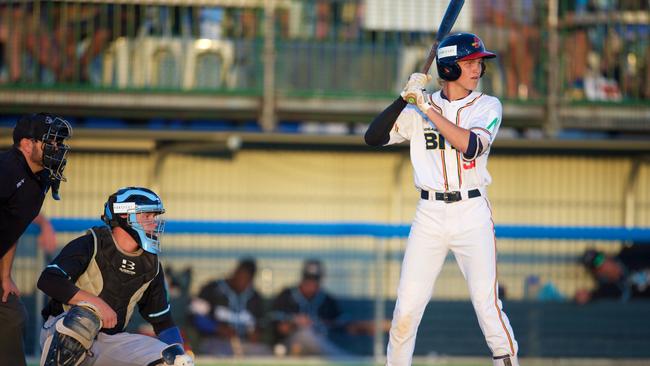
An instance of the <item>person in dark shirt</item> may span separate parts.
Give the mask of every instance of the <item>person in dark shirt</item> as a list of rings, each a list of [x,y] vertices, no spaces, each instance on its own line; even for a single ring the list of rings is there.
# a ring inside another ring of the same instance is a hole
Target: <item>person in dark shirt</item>
[[[27,317],[26,310],[19,297],[20,293],[11,276],[12,267],[18,240],[32,221],[40,225],[45,239],[53,237],[53,231],[49,222],[39,215],[46,193],[51,189],[54,197],[58,200],[58,189],[60,181],[65,180],[63,172],[69,147],[63,143],[72,135],[72,128],[66,120],[49,114],[39,113],[21,117],[13,130],[13,147],[0,155],[0,297],[0,321],[3,325],[0,330],[0,365],[25,366],[23,338],[24,326]],[[49,239],[49,247],[53,246]]]
[[[304,262],[301,281],[296,287],[286,288],[275,298],[272,307],[272,319],[275,342],[274,351],[280,355],[288,352],[291,355],[319,355],[333,357],[347,356],[346,352],[338,347],[328,339],[328,333],[331,328],[340,326],[340,318],[342,312],[335,298],[321,288],[321,283],[324,273],[323,265],[319,260],[311,259]]]
[[[262,325],[264,314],[264,306],[262,297],[253,286],[253,282],[257,266],[253,259],[247,258],[241,260],[233,272],[228,278],[211,281],[202,287],[197,297],[192,300],[190,311],[193,325],[201,336],[199,352],[220,356],[254,356],[271,355],[270,348],[262,342]]]
[[[593,290],[582,289],[578,290],[575,297],[576,302],[581,304],[600,299],[617,299],[624,302],[633,299],[650,299],[650,245],[637,243],[623,248],[617,255],[612,256],[593,249],[587,249],[581,258],[581,262],[593,277],[597,285]]]
[[[79,364],[87,357],[86,364],[97,366],[130,365],[134,366],[175,365],[193,365],[192,358],[184,353],[180,331],[173,321],[163,269],[158,257],[164,225],[162,218],[164,210],[160,197],[149,189],[138,187],[125,187],[108,197],[101,220],[107,225],[90,228],[86,234],[71,241],[43,271],[38,281],[38,288],[52,298],[41,312],[45,320],[40,339],[42,348],[41,365],[59,366],[56,360],[67,356],[73,366]],[[152,325],[157,338],[124,332],[136,307],[144,319]]]

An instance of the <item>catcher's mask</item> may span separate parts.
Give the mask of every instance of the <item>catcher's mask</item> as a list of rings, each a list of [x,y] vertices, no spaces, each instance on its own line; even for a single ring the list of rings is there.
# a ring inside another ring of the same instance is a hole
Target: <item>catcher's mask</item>
[[[67,161],[66,156],[70,148],[64,141],[68,139],[72,136],[72,128],[68,121],[62,118],[45,113],[39,113],[21,117],[18,121],[13,132],[13,140],[15,145],[19,144],[21,139],[26,138],[43,142],[43,156],[42,163],[44,167],[50,174],[51,180],[67,181],[63,173]]]
[[[164,221],[161,216],[165,211],[160,197],[155,193],[147,188],[137,187],[125,187],[112,194],[105,203],[104,212],[101,217],[104,222],[111,227],[120,227],[126,231],[138,244],[142,249],[152,254],[156,254],[160,253],[160,242],[161,236],[164,230]],[[143,215],[147,213],[151,213],[155,215]]]

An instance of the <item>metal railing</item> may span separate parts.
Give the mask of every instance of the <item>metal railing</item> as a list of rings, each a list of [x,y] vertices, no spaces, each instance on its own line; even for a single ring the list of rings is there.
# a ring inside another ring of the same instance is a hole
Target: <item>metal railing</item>
[[[417,70],[431,44],[444,3],[424,5],[418,10],[407,0],[397,9],[383,5],[380,0],[265,0],[134,1],[82,0],[48,1],[8,1],[0,5],[0,88],[15,89],[84,90],[158,92],[202,92],[263,97],[267,115],[278,98],[331,97],[362,99],[394,96],[410,73]],[[558,1],[493,2],[485,0],[467,1],[455,30],[475,31],[499,57],[491,63],[480,88],[507,101],[545,103],[549,120],[563,118],[552,113],[568,103],[618,104],[647,107],[650,100],[650,36],[647,5],[643,1],[622,3],[615,6],[583,7],[582,2]]]

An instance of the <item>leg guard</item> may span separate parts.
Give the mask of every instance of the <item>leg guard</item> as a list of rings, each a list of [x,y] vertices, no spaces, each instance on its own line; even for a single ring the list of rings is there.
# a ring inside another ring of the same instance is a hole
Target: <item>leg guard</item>
[[[90,349],[95,338],[102,326],[101,320],[96,309],[92,304],[86,303],[80,303],[79,305],[72,307],[64,317],[56,322],[55,327],[56,331],[46,340],[43,349],[40,366],[78,366],[84,361]]]
[[[496,366],[519,366],[517,356],[504,355],[504,356],[493,357],[493,365]]]

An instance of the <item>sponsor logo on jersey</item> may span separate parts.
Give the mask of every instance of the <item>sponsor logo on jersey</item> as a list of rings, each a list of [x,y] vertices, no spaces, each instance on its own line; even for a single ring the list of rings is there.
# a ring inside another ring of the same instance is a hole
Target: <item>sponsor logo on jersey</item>
[[[16,188],[20,188],[25,181],[25,178],[21,179],[18,183],[17,181]]]
[[[425,141],[425,146],[427,150],[444,150],[447,148],[446,141],[443,135],[433,130],[429,131],[425,131],[424,135]],[[453,148],[453,146],[450,147]]]
[[[449,46],[438,48],[438,52],[437,56],[439,59],[447,57],[453,57],[457,55],[457,45],[453,45]]]
[[[122,272],[130,275],[134,275],[136,274],[135,269],[135,263],[132,261],[126,259],[122,259],[122,263],[119,269]]]
[[[487,131],[488,129],[491,133],[498,122],[498,117],[496,117],[487,127]]]

